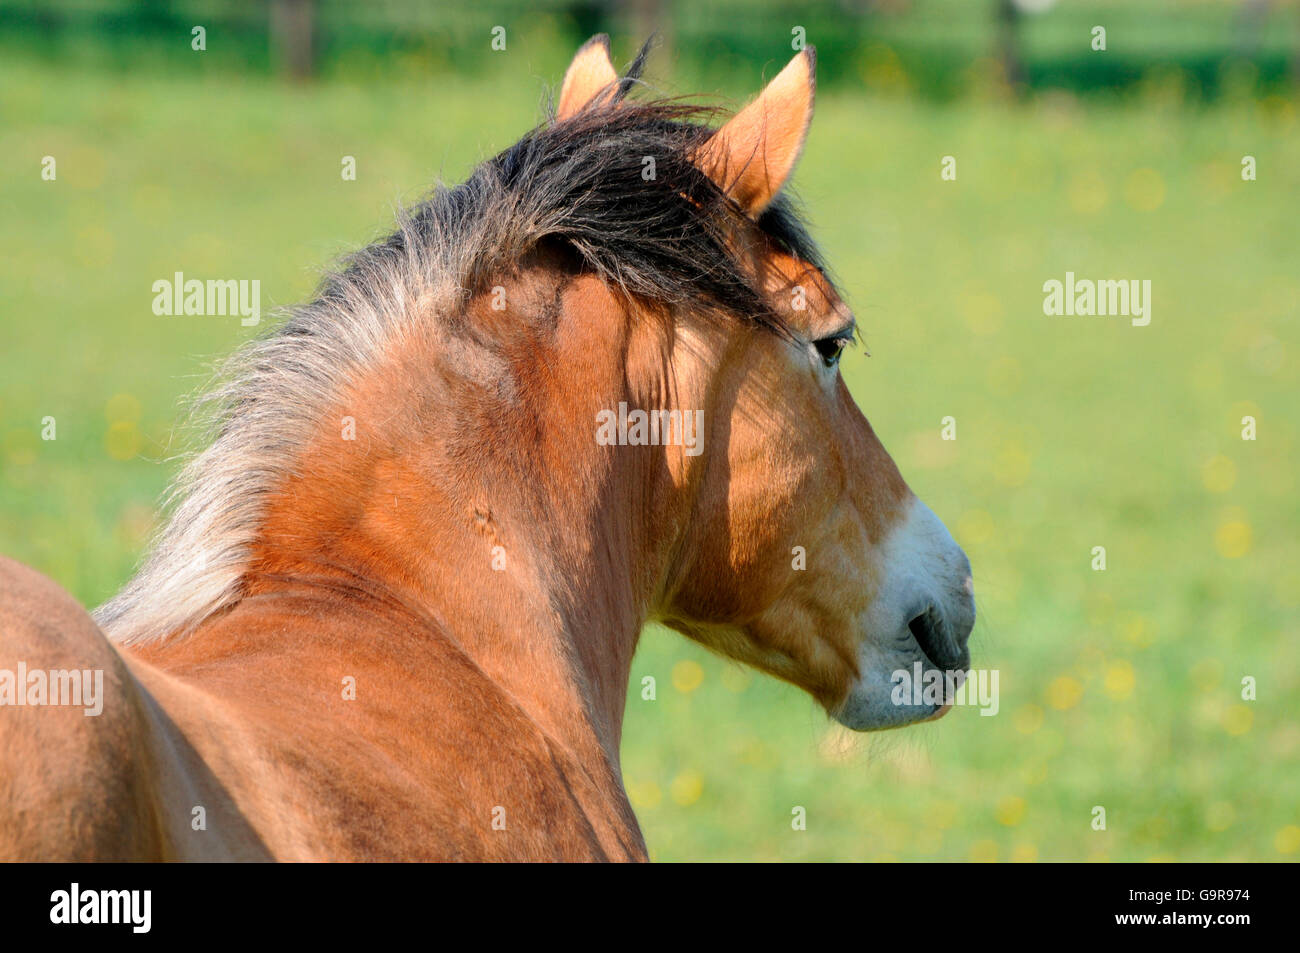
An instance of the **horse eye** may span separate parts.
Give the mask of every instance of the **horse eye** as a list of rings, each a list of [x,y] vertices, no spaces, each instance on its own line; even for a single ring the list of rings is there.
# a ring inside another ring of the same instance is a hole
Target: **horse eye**
[[[842,336],[836,336],[815,341],[814,346],[827,367],[834,367],[839,361],[842,351],[849,343],[849,338]]]

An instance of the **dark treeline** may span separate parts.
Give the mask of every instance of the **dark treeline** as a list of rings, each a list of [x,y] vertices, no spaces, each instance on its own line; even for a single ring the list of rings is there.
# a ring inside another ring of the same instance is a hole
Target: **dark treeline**
[[[1227,94],[1262,95],[1294,91],[1300,70],[1300,5],[1280,0],[1233,0],[1192,4],[1174,0],[824,0],[815,3],[766,0],[392,0],[375,3],[311,0],[0,0],[0,50],[124,69],[146,67],[280,74],[295,80],[337,76],[487,74],[495,67],[488,53],[523,51],[541,63],[560,66],[568,51],[597,31],[612,34],[616,54],[631,55],[640,39],[655,32],[662,48],[656,60],[660,75],[723,83],[744,64],[781,61],[799,41],[817,46],[819,83],[950,99],[990,86],[1016,92],[1060,87],[1075,92],[1122,90],[1149,79],[1174,77],[1184,94],[1208,99]],[[196,25],[206,34],[201,62],[190,54]],[[1105,50],[1097,49],[1095,29],[1105,28]]]

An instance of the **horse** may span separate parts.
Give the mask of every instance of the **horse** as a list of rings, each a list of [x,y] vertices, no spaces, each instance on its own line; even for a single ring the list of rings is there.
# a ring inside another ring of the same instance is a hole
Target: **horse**
[[[647,848],[621,780],[620,737],[632,660],[643,626],[656,621],[717,652],[801,687],[841,725],[866,732],[940,717],[948,706],[891,699],[891,672],[965,670],[974,611],[970,564],[941,522],[911,491],[847,389],[837,365],[859,331],[785,187],[802,149],[814,107],[815,50],[803,49],[735,115],[643,93],[644,49],[620,76],[600,35],[579,49],[542,124],[468,176],[400,214],[393,234],[358,251],[325,277],[313,299],[231,357],[209,397],[210,440],[178,476],[166,518],[136,576],[91,618],[58,584],[9,559],[0,568],[0,857],[13,860],[648,860]],[[33,679],[50,688],[72,673],[103,679],[98,714],[32,694]]]

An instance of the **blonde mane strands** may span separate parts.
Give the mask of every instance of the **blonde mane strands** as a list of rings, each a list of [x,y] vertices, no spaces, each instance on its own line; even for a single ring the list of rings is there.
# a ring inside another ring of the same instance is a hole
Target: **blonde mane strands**
[[[788,334],[731,252],[728,237],[751,224],[690,158],[709,135],[708,111],[675,102],[627,102],[620,96],[631,85],[625,77],[618,98],[563,122],[543,124],[506,151],[479,166],[462,186],[437,189],[429,199],[402,215],[394,234],[357,252],[323,282],[315,300],[294,310],[270,336],[247,344],[228,361],[196,411],[211,441],[185,467],[168,496],[169,517],[134,580],[95,613],[96,622],[115,640],[130,645],[183,635],[239,599],[248,553],[259,533],[267,499],[301,462],[303,447],[332,400],[360,369],[380,357],[391,336],[416,321],[445,320],[463,308],[470,295],[492,285],[491,277],[544,241],[563,243],[589,269],[628,294],[670,304],[701,301]],[[774,244],[821,268],[821,259],[787,199],[778,199],[757,223]],[[655,159],[655,176],[643,176],[647,155]]]

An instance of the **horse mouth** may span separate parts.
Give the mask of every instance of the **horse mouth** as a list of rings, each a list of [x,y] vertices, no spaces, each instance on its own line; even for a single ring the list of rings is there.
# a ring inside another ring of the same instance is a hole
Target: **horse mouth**
[[[952,703],[948,703],[943,705],[928,717],[921,719],[922,722],[931,722],[939,720],[951,711],[953,707]]]
[[[967,668],[969,664],[969,653],[964,649],[959,649],[953,639],[949,636],[941,618],[933,607],[928,607],[908,622],[908,628],[927,661],[935,668],[945,672]]]

